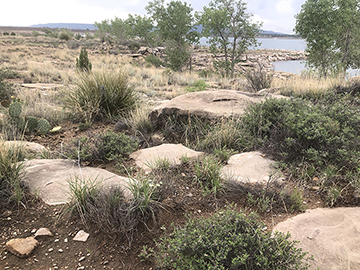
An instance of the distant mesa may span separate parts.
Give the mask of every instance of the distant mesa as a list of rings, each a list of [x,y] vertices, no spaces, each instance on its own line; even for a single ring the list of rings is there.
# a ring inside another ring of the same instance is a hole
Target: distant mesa
[[[95,30],[97,29],[94,24],[90,24],[74,23],[48,23],[46,24],[41,24],[31,25],[31,27],[35,27],[44,28],[42,27],[51,28],[61,28],[81,30]]]

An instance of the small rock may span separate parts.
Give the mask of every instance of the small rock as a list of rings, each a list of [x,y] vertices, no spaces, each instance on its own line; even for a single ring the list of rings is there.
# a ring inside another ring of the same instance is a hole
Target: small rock
[[[86,242],[89,236],[90,235],[82,230],[80,230],[75,236],[73,239],[75,241],[79,241]]]
[[[63,253],[63,249],[59,249],[58,251],[59,253]]]
[[[35,234],[35,237],[40,236],[53,236],[53,233],[47,228],[41,228],[37,230]]]
[[[64,242],[67,243],[68,241],[67,237],[66,239],[65,237]]]
[[[39,242],[33,237],[28,237],[26,238],[19,238],[13,239],[7,242],[6,244],[6,248],[13,254],[21,258],[24,258],[28,256],[39,244]]]
[[[80,258],[79,261],[80,262],[84,260],[85,258],[85,256],[84,256]]]

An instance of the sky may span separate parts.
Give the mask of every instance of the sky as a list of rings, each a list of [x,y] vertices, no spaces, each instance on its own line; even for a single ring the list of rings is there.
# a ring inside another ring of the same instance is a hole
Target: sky
[[[145,7],[149,1],[147,0],[64,0],[60,1],[48,0],[4,0],[1,6],[0,26],[29,26],[38,24],[55,23],[89,23],[100,22],[107,19],[113,19],[116,17],[126,19],[129,13],[142,15],[146,14]],[[300,11],[301,6],[306,0],[245,0],[248,4],[248,12],[252,13],[255,21],[263,22],[263,29],[266,30],[292,34],[295,24],[295,20],[294,16]],[[197,11],[201,11],[205,5],[206,7],[211,0],[185,0]]]

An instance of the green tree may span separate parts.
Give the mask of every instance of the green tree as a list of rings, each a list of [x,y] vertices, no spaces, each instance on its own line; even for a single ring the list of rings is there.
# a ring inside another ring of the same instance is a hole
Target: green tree
[[[144,16],[137,15],[133,15],[129,14],[128,19],[126,19],[125,23],[129,26],[128,29],[129,36],[133,38],[137,37],[144,40],[152,50],[153,51],[152,43],[153,45],[156,39],[156,34],[154,30],[153,32],[154,27],[152,19]]]
[[[215,55],[215,59],[219,59],[219,56],[224,55],[223,59],[217,60],[214,61],[214,67],[225,76],[234,77],[235,65],[240,62],[241,55],[250,47],[259,45],[256,39],[262,24],[258,22],[255,23],[251,21],[252,14],[248,13],[246,4],[241,0],[214,0],[210,2],[208,7],[204,7],[202,13],[198,15],[199,22],[202,26],[202,35],[207,38],[210,45],[211,52]]]
[[[149,3],[146,9],[156,24],[156,28],[155,30],[160,36],[167,46],[166,47],[167,60],[169,61],[169,66],[176,71],[181,71],[185,64],[189,62],[191,54],[190,51],[190,45],[194,44],[198,42],[199,36],[194,27],[195,18],[192,14],[193,8],[185,2],[177,1],[172,1],[166,4],[164,0],[155,0]],[[175,43],[177,47],[173,47]]]
[[[79,58],[76,58],[76,67],[78,71],[85,72],[90,72],[92,68],[92,65],[88,58],[88,54],[85,48],[82,48],[80,53]]]
[[[330,73],[346,71],[349,67],[358,68],[360,65],[359,58],[360,54],[358,50],[360,43],[360,4],[358,0],[307,0],[302,6],[300,12],[295,16],[296,20],[295,32],[306,40],[307,46],[306,50],[309,54],[308,61],[308,66],[317,69],[319,72],[320,76],[326,76]]]

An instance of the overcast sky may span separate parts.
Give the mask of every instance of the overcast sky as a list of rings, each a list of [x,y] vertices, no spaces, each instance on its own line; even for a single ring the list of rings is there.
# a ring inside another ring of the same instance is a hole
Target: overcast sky
[[[28,26],[37,24],[54,23],[90,23],[99,22],[106,19],[112,19],[116,17],[126,18],[129,13],[142,15],[146,13],[145,8],[149,0],[64,0],[60,1],[42,0],[3,0],[1,4],[0,26]],[[263,30],[268,30],[292,34],[295,23],[294,15],[298,13],[305,0],[248,0],[248,11],[252,13],[256,21],[263,21]],[[211,1],[209,0],[186,0],[195,10],[199,11]]]

